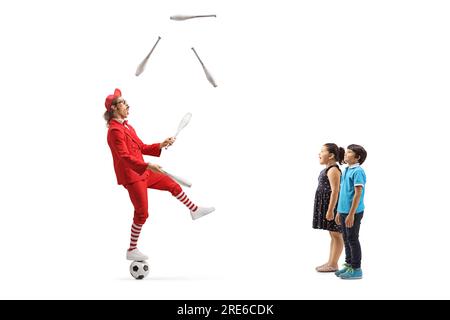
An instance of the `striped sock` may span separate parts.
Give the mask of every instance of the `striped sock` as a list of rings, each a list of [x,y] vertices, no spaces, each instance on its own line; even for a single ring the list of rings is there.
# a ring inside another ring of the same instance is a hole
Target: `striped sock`
[[[139,224],[133,223],[131,229],[131,233],[130,248],[127,250],[129,251],[133,250],[137,248],[137,242],[143,225],[141,224]]]
[[[183,190],[176,198],[184,204],[192,211],[196,211],[198,207],[193,203],[190,200],[184,192]]]

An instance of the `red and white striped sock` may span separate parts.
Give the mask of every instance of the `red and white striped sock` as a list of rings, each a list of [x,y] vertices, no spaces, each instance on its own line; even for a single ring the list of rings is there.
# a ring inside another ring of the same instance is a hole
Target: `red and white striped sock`
[[[133,250],[137,248],[137,244],[140,233],[143,225],[141,224],[139,224],[133,223],[131,229],[131,233],[130,248],[127,250],[129,251]]]
[[[190,200],[184,192],[183,190],[176,198],[184,204],[192,211],[196,211],[198,207]]]

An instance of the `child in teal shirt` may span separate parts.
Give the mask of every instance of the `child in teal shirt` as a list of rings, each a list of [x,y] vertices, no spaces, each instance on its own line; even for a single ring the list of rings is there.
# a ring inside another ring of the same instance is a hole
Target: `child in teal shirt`
[[[348,146],[343,160],[348,164],[341,177],[339,199],[335,221],[342,226],[343,236],[345,247],[345,263],[343,269],[336,271],[336,275],[342,279],[362,279],[361,258],[361,248],[359,240],[359,235],[360,225],[364,212],[364,199],[366,180],[366,176],[364,171],[361,167],[367,156],[367,152],[362,146],[353,144]]]

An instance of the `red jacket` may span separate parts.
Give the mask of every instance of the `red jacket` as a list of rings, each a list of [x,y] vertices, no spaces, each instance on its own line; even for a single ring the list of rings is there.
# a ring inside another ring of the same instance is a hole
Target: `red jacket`
[[[147,145],[142,142],[136,134],[135,130],[126,122],[123,124],[111,119],[109,126],[107,140],[111,150],[118,184],[124,185],[139,181],[147,178],[150,173],[147,169],[147,163],[143,160],[143,155],[147,155],[159,157],[161,153],[160,143]],[[128,128],[125,127],[125,123]]]

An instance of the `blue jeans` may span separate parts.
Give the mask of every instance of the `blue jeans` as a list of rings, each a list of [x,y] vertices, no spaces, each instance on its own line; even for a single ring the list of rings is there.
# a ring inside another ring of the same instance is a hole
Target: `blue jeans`
[[[354,217],[354,225],[350,228],[345,227],[345,220],[349,214],[344,214],[340,213],[342,230],[343,230],[343,238],[345,246],[345,263],[350,264],[353,269],[360,268],[361,266],[361,260],[362,256],[360,243],[359,240],[359,234],[360,226],[364,211],[360,213],[356,213]]]

